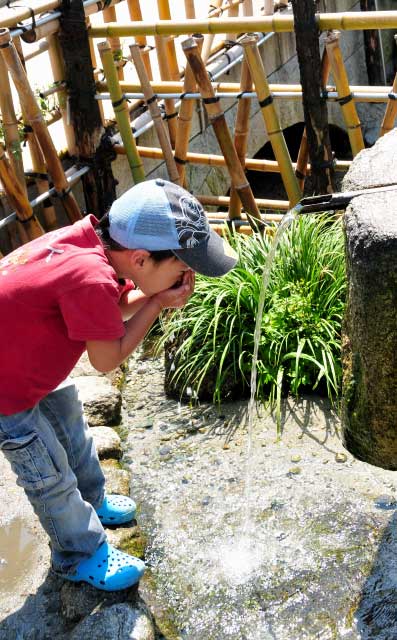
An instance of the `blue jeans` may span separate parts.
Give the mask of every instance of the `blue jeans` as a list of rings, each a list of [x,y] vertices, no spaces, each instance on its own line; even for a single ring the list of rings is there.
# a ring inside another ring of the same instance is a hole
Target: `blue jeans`
[[[0,415],[0,447],[17,476],[17,482],[24,490],[51,542],[53,569],[60,573],[72,572],[78,562],[92,555],[107,537],[95,511],[103,502],[105,481],[92,438],[89,431],[75,385],[68,379],[31,409],[10,416]]]

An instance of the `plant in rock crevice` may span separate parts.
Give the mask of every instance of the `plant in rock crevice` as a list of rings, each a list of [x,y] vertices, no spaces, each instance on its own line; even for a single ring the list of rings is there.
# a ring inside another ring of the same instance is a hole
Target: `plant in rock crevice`
[[[257,399],[273,404],[280,400],[281,394],[318,391],[332,398],[338,395],[341,381],[340,336],[346,289],[342,221],[326,214],[319,216],[303,216],[297,219],[281,238],[272,268],[269,286],[266,293],[257,362]],[[239,253],[239,264],[222,278],[197,277],[195,291],[184,308],[173,313],[163,319],[163,336],[157,339],[158,348],[166,347],[166,366],[168,382],[181,397],[189,386],[201,397],[211,396],[214,401],[248,395],[254,345],[254,331],[264,266],[273,238],[269,235],[263,237],[236,234],[230,241]]]

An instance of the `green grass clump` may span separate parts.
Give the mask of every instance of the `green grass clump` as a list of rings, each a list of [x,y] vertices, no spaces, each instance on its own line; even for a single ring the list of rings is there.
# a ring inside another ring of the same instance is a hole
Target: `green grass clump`
[[[302,216],[295,220],[281,238],[271,272],[270,282],[265,299],[257,366],[257,399],[274,403],[282,394],[291,393],[296,394],[316,390],[333,398],[339,393],[341,377],[340,336],[346,289],[342,221],[326,215]],[[181,394],[190,386],[200,396],[200,389],[208,386],[211,379],[213,401],[219,401],[231,394],[230,389],[239,389],[239,395],[248,395],[254,345],[254,331],[264,266],[273,238],[267,234],[264,238],[237,234],[231,241],[239,254],[239,265],[225,276],[217,279],[198,276],[194,293],[184,308],[173,313],[164,320],[164,334],[159,340],[159,347],[173,345],[173,364],[168,374]]]

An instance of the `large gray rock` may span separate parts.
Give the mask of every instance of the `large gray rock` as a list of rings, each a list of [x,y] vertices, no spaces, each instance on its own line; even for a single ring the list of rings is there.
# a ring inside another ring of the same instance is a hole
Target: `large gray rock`
[[[97,376],[77,376],[73,379],[78,389],[80,398],[83,403],[85,413],[87,417],[90,426],[114,425],[120,423],[121,419],[121,407],[122,399],[120,391],[105,377]]]
[[[100,426],[96,427],[91,427],[90,432],[93,437],[97,452],[100,459],[104,459],[111,458],[120,459],[122,455],[121,440],[119,436],[113,428],[104,426]]]
[[[154,640],[155,636],[153,624],[149,615],[146,609],[139,607],[133,607],[126,603],[120,603],[101,610],[85,618],[73,631],[70,636],[70,640],[100,640],[143,640]]]
[[[343,437],[345,445],[354,456],[369,463],[388,469],[397,469],[397,198],[397,184],[396,190],[358,197],[353,200],[345,215],[347,272],[348,278],[348,303],[345,318],[343,342]],[[395,167],[396,158],[397,130],[379,140],[373,148],[362,152],[357,156],[344,182],[345,189],[352,190],[393,184],[397,182]]]

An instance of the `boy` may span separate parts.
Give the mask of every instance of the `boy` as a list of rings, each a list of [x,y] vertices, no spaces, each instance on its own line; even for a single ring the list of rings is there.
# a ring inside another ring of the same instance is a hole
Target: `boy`
[[[104,478],[75,387],[67,377],[85,349],[93,366],[101,372],[108,372],[118,366],[133,352],[163,309],[183,307],[194,288],[194,272],[220,277],[236,265],[236,255],[228,244],[210,229],[200,203],[184,189],[164,180],[152,180],[135,185],[114,202],[108,214],[99,223],[91,214],[73,225],[47,234],[18,249],[0,261],[0,324],[3,341],[0,356],[0,448],[6,456],[50,539],[53,570],[67,580],[87,582],[102,590],[111,591],[126,588],[137,582],[145,570],[143,562],[116,549],[107,543],[103,525],[124,523],[134,519],[135,505],[131,498],[104,494]]]

